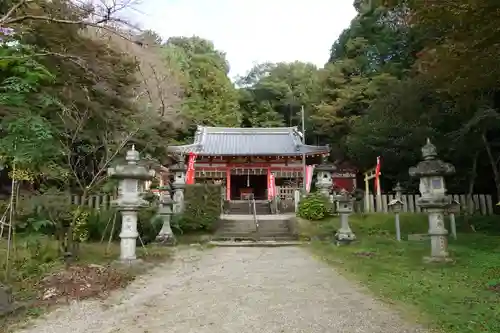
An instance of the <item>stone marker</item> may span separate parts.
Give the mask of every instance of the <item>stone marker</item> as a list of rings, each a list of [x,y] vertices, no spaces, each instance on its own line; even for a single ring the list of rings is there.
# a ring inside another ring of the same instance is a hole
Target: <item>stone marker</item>
[[[388,205],[391,210],[395,213],[395,223],[396,237],[398,241],[401,241],[400,217],[399,214],[402,210],[404,206],[404,204],[401,199],[402,197],[402,192],[403,188],[401,186],[399,181],[394,189],[395,193],[396,191],[395,199],[391,200]]]
[[[431,256],[423,259],[428,262],[442,262],[453,261],[449,258],[447,237],[448,233],[444,226],[444,212],[450,205],[450,200],[447,196],[445,182],[443,176],[455,173],[455,166],[437,159],[437,151],[435,146],[427,138],[427,142],[422,149],[423,161],[419,162],[417,166],[409,169],[410,176],[420,178],[420,182],[419,189],[421,193],[421,197],[417,200],[417,205],[421,207],[423,211],[427,212],[429,216],[429,234],[431,241]]]

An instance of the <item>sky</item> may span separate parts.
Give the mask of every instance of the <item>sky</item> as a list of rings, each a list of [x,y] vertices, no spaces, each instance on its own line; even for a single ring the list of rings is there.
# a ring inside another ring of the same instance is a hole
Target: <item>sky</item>
[[[343,29],[347,28],[356,13],[352,5],[354,0],[154,0],[143,0],[137,7],[135,19],[144,29],[154,30],[165,39],[172,36],[198,36],[212,41],[217,49],[225,52],[231,68],[229,76],[233,78],[237,75],[243,75],[257,63],[268,62],[291,62],[295,60],[314,63],[319,67],[323,66],[328,59],[331,46]]]

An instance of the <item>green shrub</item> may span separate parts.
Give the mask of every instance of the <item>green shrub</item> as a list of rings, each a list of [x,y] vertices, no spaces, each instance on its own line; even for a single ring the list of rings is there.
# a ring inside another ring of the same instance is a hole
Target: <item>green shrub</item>
[[[500,215],[494,215],[486,216],[476,215],[468,216],[467,224],[464,216],[457,215],[456,220],[457,230],[467,232],[471,229],[467,225],[473,225],[475,230],[482,233],[493,235],[500,235]]]
[[[318,192],[314,192],[316,193],[311,193],[301,199],[299,204],[298,211],[298,216],[302,218],[307,220],[314,221],[322,220],[332,215],[332,206],[327,197]]]
[[[187,185],[185,191],[185,206],[184,213],[180,216],[174,219],[173,227],[180,229],[181,233],[200,232],[205,231],[209,232],[213,231],[221,213],[221,185],[203,184],[195,184],[193,185]]]
[[[91,210],[87,218],[86,225],[89,241],[99,241],[103,238],[103,234],[105,240],[109,240],[109,233],[113,230],[112,240],[117,240],[120,232],[120,213],[114,208],[107,209]]]
[[[158,207],[155,203],[149,207],[142,208],[138,213],[138,231],[141,238],[145,245],[146,244],[155,241],[156,237],[161,229],[163,220],[158,214]]]
[[[115,208],[95,210],[84,207],[68,206],[72,210],[67,214],[68,218],[64,219],[64,223],[70,223],[73,214],[79,211],[77,222],[74,230],[75,234],[75,238],[81,241],[98,242],[102,239],[108,240],[111,232],[113,232],[111,239],[115,241],[119,240],[119,236],[121,229],[121,215]],[[16,222],[16,232],[26,235],[38,234],[47,235],[54,235],[56,230],[56,223],[51,221],[45,210],[42,209],[37,212],[24,216]],[[147,243],[154,241],[161,227],[162,223],[161,219],[157,215],[157,207],[155,203],[150,206],[140,209],[138,213],[138,224],[137,228],[143,242]]]
[[[121,214],[115,209],[114,208],[107,210],[94,210],[87,216],[86,226],[89,241],[99,241],[104,238],[106,241],[109,239],[111,230],[113,233],[111,239],[115,241],[119,240],[119,236],[121,229]],[[161,219],[157,215],[157,208],[155,204],[151,205],[152,206],[141,208],[138,212],[138,222],[137,226],[139,234],[143,242],[146,244],[154,241],[161,227]]]

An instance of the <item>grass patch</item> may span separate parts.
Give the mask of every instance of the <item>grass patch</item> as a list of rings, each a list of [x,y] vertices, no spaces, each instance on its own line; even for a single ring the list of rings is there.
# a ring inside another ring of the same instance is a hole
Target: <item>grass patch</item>
[[[424,264],[421,259],[430,253],[430,244],[426,242],[397,242],[394,236],[393,215],[377,216],[352,216],[352,226],[358,237],[358,242],[340,248],[328,242],[313,242],[311,247],[313,251],[326,261],[339,268],[349,276],[358,280],[375,294],[390,303],[395,304],[406,313],[415,316],[414,310],[418,310],[420,319],[445,332],[455,333],[500,332],[500,237],[480,234],[459,234],[457,241],[450,240],[449,248],[451,256],[457,261],[452,264]],[[403,237],[409,233],[424,233],[427,229],[425,216],[412,215],[401,219]],[[311,226],[309,231],[320,232],[326,238],[325,230],[335,230],[339,224],[336,218]]]

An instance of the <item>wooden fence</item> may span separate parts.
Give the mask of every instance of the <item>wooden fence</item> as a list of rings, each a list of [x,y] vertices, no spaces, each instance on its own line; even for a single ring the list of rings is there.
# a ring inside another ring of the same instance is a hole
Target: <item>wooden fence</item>
[[[115,197],[108,195],[96,195],[90,196],[86,198],[85,202],[82,202],[82,197],[77,195],[72,195],[71,198],[71,203],[74,204],[80,205],[81,204],[90,208],[95,209],[101,209],[105,210],[111,208],[111,203],[115,198]]]
[[[492,196],[488,194],[475,194],[467,201],[467,195],[464,194],[456,195],[448,195],[453,199],[459,202],[461,207],[461,211],[465,210],[470,214],[493,215],[493,205],[494,207]],[[381,198],[382,200],[381,211],[377,211],[377,207],[376,196],[372,195],[369,195],[369,208],[368,213],[376,212],[385,213],[389,212],[388,203],[396,197],[392,194],[384,194]],[[420,213],[421,209],[416,204],[417,199],[420,198],[420,195],[407,194],[402,196],[403,208],[403,212],[416,213]],[[364,197],[363,200],[356,202],[355,209],[356,212],[365,212],[365,208]]]
[[[455,200],[459,202],[462,210],[467,209],[468,214],[492,215],[494,203],[491,195],[479,194],[473,194],[468,203],[466,194],[460,195],[449,195]],[[396,196],[384,194],[382,197],[382,210],[377,212],[376,198],[373,194],[369,196],[370,209],[366,212],[365,209],[364,199],[355,203],[355,212],[374,213],[372,212],[389,213],[388,203]],[[95,195],[93,196],[89,196],[83,204],[84,205],[94,209],[109,209],[111,206],[111,201],[115,198],[108,195]],[[416,201],[421,195],[406,194],[402,195],[403,207],[403,212],[416,213],[420,213],[421,209],[416,205]],[[71,198],[71,202],[74,204],[81,204],[81,197],[74,194]],[[279,193],[287,197],[292,192],[285,191]]]

